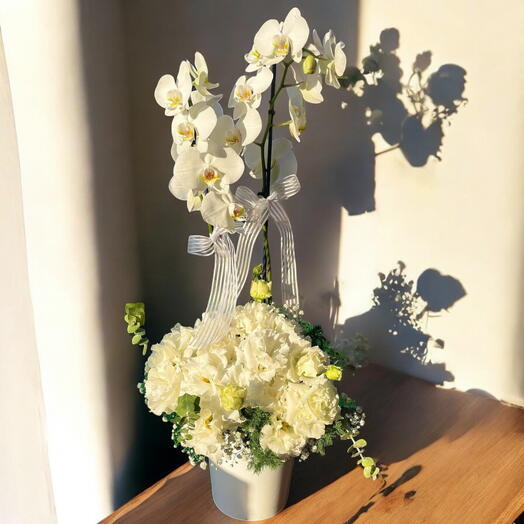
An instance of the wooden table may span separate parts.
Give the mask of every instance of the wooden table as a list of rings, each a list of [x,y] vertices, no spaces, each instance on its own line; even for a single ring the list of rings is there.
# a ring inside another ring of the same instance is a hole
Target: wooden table
[[[288,506],[276,517],[264,522],[311,524],[364,523],[411,524],[425,523],[446,524],[511,524],[524,510],[524,411],[481,396],[438,388],[423,381],[376,366],[367,366],[343,388],[358,399],[369,415],[363,434],[369,443],[368,452],[387,465],[387,485],[363,479],[360,469],[354,468],[343,444],[331,447],[325,457],[316,456],[303,463],[296,463]],[[238,522],[223,515],[212,504],[208,472],[185,464],[106,518],[103,523],[134,524],[156,524],[167,523],[214,524]]]

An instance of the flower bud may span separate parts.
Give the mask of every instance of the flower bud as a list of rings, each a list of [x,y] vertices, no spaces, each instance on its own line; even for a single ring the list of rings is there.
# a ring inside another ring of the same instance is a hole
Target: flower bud
[[[317,64],[316,58],[312,55],[308,55],[303,61],[302,66],[304,74],[311,74],[315,73]]]
[[[246,388],[234,385],[228,385],[219,388],[219,394],[220,402],[223,408],[227,410],[238,410],[242,407],[244,400],[246,392]]]
[[[342,377],[343,372],[341,367],[333,365],[329,365],[326,370],[325,375],[329,380],[338,381],[340,381]]]
[[[252,280],[250,291],[250,296],[256,301],[261,301],[269,298],[272,296],[271,289],[271,282],[267,282],[263,280],[259,279]]]

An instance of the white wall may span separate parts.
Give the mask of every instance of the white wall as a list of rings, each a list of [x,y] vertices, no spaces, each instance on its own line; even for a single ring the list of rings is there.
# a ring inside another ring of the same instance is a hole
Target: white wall
[[[435,362],[442,362],[455,379],[446,384],[461,389],[480,389],[510,402],[524,403],[522,348],[524,221],[523,210],[524,180],[522,150],[524,135],[523,62],[513,59],[524,52],[524,35],[521,29],[524,5],[517,0],[495,6],[492,2],[420,2],[416,1],[388,2],[373,0],[361,3],[359,27],[360,58],[367,53],[367,44],[376,42],[383,28],[396,27],[400,34],[399,57],[406,81],[416,53],[430,49],[433,54],[432,72],[441,64],[455,63],[467,70],[465,95],[469,101],[451,120],[451,127],[445,126],[440,162],[431,157],[424,167],[412,167],[399,150],[379,156],[376,161],[376,211],[352,217],[343,209],[339,275],[342,301],[341,318],[352,328],[374,327],[369,323],[370,291],[379,285],[378,272],[386,273],[401,259],[406,265],[406,274],[415,281],[424,269],[433,268],[460,281],[467,294],[450,308],[424,322],[423,331],[445,341],[445,349],[431,348],[429,357]],[[438,382],[442,377],[442,367],[424,368],[414,361],[384,347],[375,354],[378,360]],[[376,152],[388,146],[380,136],[375,135]]]
[[[0,329],[3,339],[1,355],[3,372],[0,384],[0,448],[0,487],[0,516],[4,523],[35,523],[47,524],[55,521],[55,515],[45,437],[45,417],[39,365],[33,323],[33,314],[29,289],[19,165],[16,136],[7,71],[4,58],[2,39],[0,34],[0,146],[0,157],[2,161],[0,176],[2,190],[7,197],[2,199],[0,210],[0,242],[3,247],[9,246],[9,254],[4,253],[0,278],[2,297],[0,304]]]
[[[46,439],[41,445],[47,445],[57,519],[62,523],[93,523],[113,510],[113,496],[133,438],[132,409],[135,400],[134,353],[130,348],[122,318],[123,303],[137,296],[132,194],[130,188],[125,97],[119,3],[54,1],[23,0],[2,3],[1,19],[19,146],[29,277],[46,415]],[[39,473],[31,468],[23,471],[26,478]],[[37,522],[30,518],[20,522]],[[20,420],[28,415],[20,412]]]

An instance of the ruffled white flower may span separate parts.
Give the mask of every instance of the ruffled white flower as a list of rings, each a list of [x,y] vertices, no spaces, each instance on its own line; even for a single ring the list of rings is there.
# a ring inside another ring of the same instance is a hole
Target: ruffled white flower
[[[280,415],[283,421],[292,426],[295,432],[307,438],[319,438],[325,433],[325,426],[331,424],[340,413],[337,391],[333,384],[324,377],[320,377],[307,382],[297,383],[289,383],[281,396],[281,410]]]
[[[313,43],[307,47],[314,55],[318,57],[321,70],[325,77],[326,84],[336,88],[340,88],[339,78],[344,74],[346,66],[347,60],[346,56],[343,50],[346,45],[342,42],[337,43],[334,33],[330,30],[325,35],[323,41],[321,41],[316,31],[317,30],[313,30]]]
[[[260,440],[261,446],[266,449],[269,449],[279,456],[299,456],[306,442],[306,438],[302,435],[297,434],[291,426],[276,417],[272,417],[271,423],[266,425],[262,428]]]
[[[172,75],[163,75],[159,80],[155,89],[154,96],[157,103],[164,108],[166,116],[173,116],[180,112],[188,109],[188,105],[192,88],[192,84],[190,72],[190,65],[186,60],[180,63],[176,83]]]
[[[278,178],[282,178],[297,173],[297,161],[293,150],[292,143],[288,140],[284,138],[279,138],[273,141],[271,169],[271,179],[274,183]],[[262,165],[261,160],[260,147],[254,144],[246,146],[244,154],[244,159],[246,164],[250,170],[249,173],[253,178],[262,179]],[[266,146],[266,160],[267,158],[267,144]]]
[[[316,346],[312,347],[307,341],[302,339],[293,345],[289,355],[289,360],[288,379],[295,382],[310,378],[316,378],[325,371],[328,360],[324,352]]]
[[[235,183],[241,176],[244,170],[244,164],[240,156],[232,148],[226,148],[216,155],[201,152],[196,148],[190,148],[182,151],[175,164],[173,176],[169,184],[170,191],[177,199],[187,200],[189,192],[195,196],[201,195],[208,189],[216,188],[225,191],[229,185]]]
[[[194,422],[194,427],[187,432],[187,438],[181,442],[185,446],[193,448],[197,454],[200,454],[208,457],[215,462],[219,462],[222,457],[222,445],[224,441],[223,434],[223,426],[220,419],[213,414],[210,409],[202,409],[199,418]]]
[[[288,106],[291,120],[289,124],[289,130],[291,135],[299,142],[301,133],[306,129],[307,122],[306,113],[304,102],[301,92],[297,86],[294,86],[287,89],[289,100]]]
[[[263,57],[265,64],[270,65],[280,62],[289,56],[296,62],[300,62],[302,58],[302,50],[306,43],[309,35],[309,28],[306,20],[302,17],[299,9],[295,7],[291,9],[283,22],[272,19],[265,22],[256,34],[254,40],[254,44],[250,56],[257,58],[257,53]],[[257,63],[255,59],[250,63]]]
[[[205,222],[215,227],[220,227],[231,231],[236,229],[246,219],[244,207],[240,204],[235,202],[230,191],[211,191],[205,195],[200,205],[199,209]]]
[[[198,93],[205,99],[215,96],[208,90],[219,87],[219,83],[213,83],[209,82],[208,73],[208,67],[205,58],[200,52],[195,52],[194,66],[191,66],[191,74],[194,79],[193,83]]]
[[[339,415],[338,396],[332,384],[323,374],[327,360],[323,352],[300,334],[296,324],[283,315],[272,305],[253,302],[236,308],[229,331],[223,339],[203,348],[193,349],[190,343],[195,330],[177,326],[156,345],[146,364],[147,379],[145,383],[146,399],[151,410],[157,414],[174,412],[181,395],[188,394],[198,396],[200,409],[197,420],[186,428],[181,442],[218,463],[223,457],[226,435],[232,435],[243,420],[242,407],[258,407],[271,414],[270,422],[263,427],[261,434],[261,445],[282,457],[297,456],[302,452],[308,438],[319,438],[324,434],[325,426],[332,423]],[[206,194],[203,203],[208,198],[226,194],[211,192]]]
[[[154,414],[171,413],[175,411],[180,393],[184,355],[192,335],[192,329],[176,325],[172,332],[166,335],[159,344],[152,346],[150,355],[146,363],[145,368],[147,377],[144,384],[146,401],[149,408]]]

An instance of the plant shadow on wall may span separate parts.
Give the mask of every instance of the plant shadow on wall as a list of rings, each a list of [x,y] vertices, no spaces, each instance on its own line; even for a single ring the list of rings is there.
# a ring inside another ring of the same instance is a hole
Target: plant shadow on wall
[[[441,385],[454,379],[453,374],[441,363],[436,363],[431,360],[431,353],[445,349],[445,340],[433,337],[428,331],[431,318],[447,312],[456,302],[465,296],[466,292],[459,280],[451,276],[442,274],[436,269],[428,268],[419,275],[416,283],[406,277],[406,265],[400,260],[387,274],[379,273],[380,285],[373,290],[372,305],[367,312],[347,320],[338,330],[338,336],[348,337],[357,332],[364,333],[370,340],[370,358],[390,366]]]
[[[432,156],[440,160],[440,154],[443,143],[445,125],[450,124],[449,119],[468,101],[464,96],[466,71],[458,65],[446,64],[431,72],[432,52],[427,50],[416,56],[407,81],[403,82],[404,74],[397,52],[400,40],[399,31],[395,28],[382,30],[378,43],[370,47],[370,54],[362,60],[362,70],[351,66],[347,70],[349,97],[343,105],[349,111],[346,133],[353,138],[347,145],[346,165],[351,166],[351,172],[340,172],[341,204],[352,216],[375,210],[375,157],[398,148],[413,167],[423,167]],[[390,147],[376,153],[372,138],[378,133]],[[372,78],[366,81],[363,73]]]

